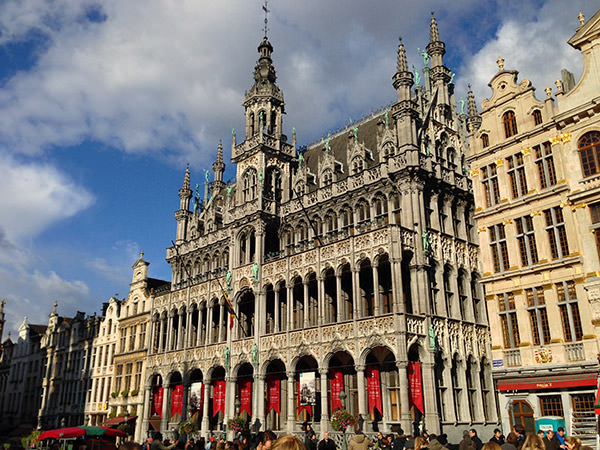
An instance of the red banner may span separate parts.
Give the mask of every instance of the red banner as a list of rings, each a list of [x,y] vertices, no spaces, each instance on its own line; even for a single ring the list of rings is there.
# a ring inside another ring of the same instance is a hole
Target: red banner
[[[280,394],[281,380],[274,375],[267,375],[267,415],[272,409],[278,414],[280,414]]]
[[[367,366],[365,375],[367,379],[368,407],[369,411],[372,412],[376,408],[380,414],[383,414],[382,407],[382,402],[380,384],[379,370],[377,366]]]
[[[213,387],[213,416],[216,416],[220,410],[224,415],[225,411],[225,401],[226,383],[223,379],[219,381],[215,381]]]
[[[339,395],[342,390],[343,390],[344,386],[343,378],[343,374],[341,370],[331,369],[330,372],[330,397],[331,413],[338,409],[342,409],[342,404]]]
[[[410,396],[409,397],[410,402],[410,406],[415,406],[420,412],[424,414],[424,410],[422,390],[422,386],[421,367],[420,362],[408,361],[408,376]]]
[[[176,385],[172,391],[171,400],[171,418],[177,414],[182,415],[183,396],[184,390],[183,385]]]
[[[156,414],[160,417],[162,417],[162,410],[164,391],[164,387],[153,387],[153,397],[151,413],[151,417]]]
[[[244,411],[251,417],[251,411],[252,389],[252,380],[249,378],[240,378],[238,381],[239,386],[240,406],[240,413]]]
[[[298,416],[305,408],[309,415],[312,415],[312,408],[310,404],[306,405],[301,405],[300,402],[301,395],[300,392],[300,381],[298,381],[297,384],[297,412]]]

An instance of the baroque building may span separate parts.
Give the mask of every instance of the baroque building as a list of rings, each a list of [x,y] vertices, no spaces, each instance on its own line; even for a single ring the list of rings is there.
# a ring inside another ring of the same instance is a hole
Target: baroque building
[[[483,277],[490,320],[499,325],[492,328],[493,373],[499,394],[499,408],[504,429],[520,423],[529,433],[536,430],[535,419],[544,416],[564,416],[569,434],[595,438],[594,402],[599,368],[600,284],[600,235],[597,231],[600,223],[600,81],[600,10],[586,23],[581,13],[579,26],[568,43],[583,54],[584,71],[576,84],[570,72],[563,70],[554,90],[548,86],[541,101],[535,95],[535,89],[527,79],[518,80],[518,71],[504,69],[504,59],[498,58],[499,71],[490,82],[492,96],[482,102],[482,110],[479,116],[472,94],[469,99],[470,147],[469,161],[474,185],[477,224],[483,264]]]
[[[149,339],[150,315],[154,290],[162,287],[168,291],[170,285],[168,282],[148,277],[148,269],[149,263],[144,261],[142,252],[139,258],[132,267],[133,275],[128,296],[120,302],[120,307],[115,310],[117,321],[114,328],[112,338],[115,342],[111,346],[111,356],[114,360],[109,370],[112,376],[109,401],[110,419],[103,424],[111,426],[121,423],[128,423],[128,431],[137,442],[143,442],[146,435],[142,428],[142,421],[137,419],[138,415],[143,413],[144,385]]]
[[[144,388],[143,429],[174,430],[185,417],[197,420],[203,433],[223,431],[229,419],[241,413],[256,427],[298,433],[302,422],[311,420],[320,431],[328,430],[331,414],[342,405],[359,417],[364,430],[425,430],[458,438],[458,424],[488,431],[498,423],[493,391],[489,331],[479,272],[478,249],[473,219],[474,203],[465,162],[466,115],[455,110],[453,76],[443,62],[445,44],[440,40],[437,22],[432,16],[422,75],[409,71],[403,42],[398,45],[397,70],[391,80],[397,96],[390,107],[376,112],[312,145],[297,147],[295,129],[290,142],[283,131],[284,99],[272,60],[273,47],[266,36],[259,45],[253,84],[244,96],[245,138],[239,143],[235,129],[232,134],[232,161],[236,166],[236,182],[224,183],[223,147],[219,142],[212,181],[206,173],[204,198],[193,193],[188,169],[180,192],[175,245],[167,249],[167,260],[172,266],[172,284],[152,297],[150,340]]]
[[[91,374],[92,345],[98,332],[99,318],[95,316],[87,316],[82,312],[78,312],[73,318],[59,316],[57,310],[57,302],[49,316],[49,322],[41,338],[40,345],[42,357],[46,364],[42,376],[42,387],[41,404],[39,408],[37,426],[44,429],[73,426],[85,423],[84,413],[85,409],[87,394],[92,381]]]
[[[109,400],[112,392],[111,387],[114,374],[114,357],[118,340],[118,322],[120,306],[120,301],[112,296],[108,302],[103,304],[103,313],[100,320],[98,333],[93,340],[90,368],[91,384],[87,394],[85,409],[86,423],[95,426],[103,425],[108,418],[109,412]]]

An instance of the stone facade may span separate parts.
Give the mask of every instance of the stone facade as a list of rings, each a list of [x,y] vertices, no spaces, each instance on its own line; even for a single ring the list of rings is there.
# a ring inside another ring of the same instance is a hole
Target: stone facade
[[[166,250],[174,274],[168,290],[154,292],[142,429],[174,430],[182,419],[197,419],[203,433],[223,431],[229,418],[242,413],[257,428],[297,432],[304,420],[312,421],[317,429],[328,430],[331,413],[343,401],[349,412],[359,415],[364,429],[446,432],[456,440],[461,429],[473,425],[482,431],[498,423],[491,374],[490,336],[483,294],[478,284],[480,263],[473,218],[474,206],[465,160],[466,115],[455,111],[451,71],[443,65],[444,43],[440,41],[436,20],[432,17],[422,85],[415,86],[402,43],[398,46],[397,71],[392,80],[398,97],[388,108],[373,114],[315,144],[297,148],[295,129],[289,143],[281,121],[286,107],[271,58],[273,47],[266,37],[260,44],[253,85],[245,96],[246,137],[240,144],[233,130],[232,160],[236,165],[236,183],[224,183],[223,147],[219,143],[212,182],[206,178],[204,198],[191,190],[189,169],[178,197],[176,244]],[[316,395],[310,409],[299,404],[299,380],[315,376]],[[341,388],[347,398],[337,400]],[[415,390],[421,384],[422,397]]]
[[[91,365],[92,345],[98,332],[99,318],[95,316],[87,316],[82,312],[78,312],[75,317],[71,318],[59,316],[57,312],[57,302],[50,314],[49,323],[41,339],[40,346],[43,360],[46,364],[42,378],[42,388],[41,403],[38,413],[38,427],[45,429],[80,425],[84,423],[84,415],[87,393],[91,385]]]
[[[581,23],[568,43],[583,54],[584,70],[577,84],[569,72],[563,71],[563,80],[556,80],[556,89],[546,88],[542,100],[538,100],[530,80],[518,80],[518,72],[504,69],[504,59],[498,58],[499,72],[491,79],[492,96],[482,102],[482,113],[478,114],[472,96],[469,103],[469,119],[471,126],[469,162],[473,181],[479,239],[483,264],[483,277],[490,320],[499,324],[492,329],[494,373],[499,392],[501,417],[506,432],[512,425],[523,424],[529,432],[535,430],[535,419],[547,415],[565,416],[569,434],[594,434],[593,420],[586,426],[585,417],[592,418],[598,371],[598,334],[600,323],[600,289],[599,237],[596,232],[600,218],[600,77],[600,11],[587,22],[580,16]]]
[[[90,367],[91,371],[91,386],[87,394],[85,413],[88,424],[96,426],[103,425],[108,418],[109,412],[109,400],[112,392],[111,388],[114,374],[114,357],[118,340],[118,321],[121,302],[112,296],[103,306],[103,314],[100,320],[98,333],[93,342]]]

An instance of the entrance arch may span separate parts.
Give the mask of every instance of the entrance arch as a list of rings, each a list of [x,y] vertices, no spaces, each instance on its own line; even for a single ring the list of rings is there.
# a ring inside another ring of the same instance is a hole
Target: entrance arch
[[[265,413],[266,429],[275,430],[282,430],[282,419],[287,417],[287,381],[285,364],[279,358],[268,363],[265,373],[266,386],[265,397]]]
[[[301,422],[310,421],[316,422],[320,420],[321,413],[320,402],[321,395],[319,387],[320,387],[317,361],[313,356],[309,355],[301,356],[296,365],[295,375],[296,387],[296,419]]]
[[[398,370],[395,357],[389,348],[383,346],[379,346],[370,350],[365,359],[366,365],[367,409],[371,420],[377,422],[382,421],[386,423],[400,423],[400,383]]]

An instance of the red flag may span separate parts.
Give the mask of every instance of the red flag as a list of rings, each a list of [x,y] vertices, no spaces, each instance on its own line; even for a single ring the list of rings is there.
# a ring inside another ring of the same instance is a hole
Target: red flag
[[[408,366],[408,374],[410,397],[409,395],[410,402],[410,406],[415,406],[420,412],[424,414],[424,409],[422,392],[422,388],[421,367],[420,362],[409,361]]]
[[[280,414],[280,392],[281,380],[274,375],[267,375],[267,415],[272,409],[278,414]]]
[[[219,380],[214,382],[213,389],[213,416],[216,416],[220,410],[224,415],[225,409],[225,402],[226,382],[223,380]]]
[[[380,414],[383,414],[382,409],[382,404],[380,384],[379,370],[377,366],[367,366],[366,369],[367,386],[368,398],[368,406],[370,413],[376,408]]]
[[[240,413],[245,410],[249,417],[251,415],[251,410],[252,388],[252,382],[251,378],[240,378],[238,382],[240,390]]]
[[[342,409],[341,401],[339,395],[343,389],[344,385],[343,378],[343,374],[341,370],[337,369],[330,369],[330,399],[331,411],[333,412],[338,409]]]

